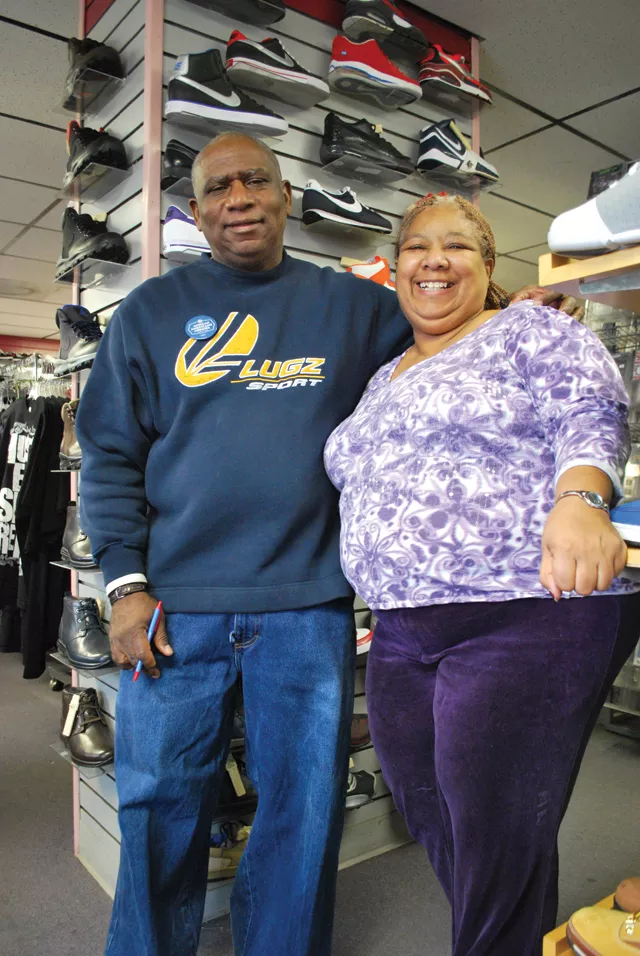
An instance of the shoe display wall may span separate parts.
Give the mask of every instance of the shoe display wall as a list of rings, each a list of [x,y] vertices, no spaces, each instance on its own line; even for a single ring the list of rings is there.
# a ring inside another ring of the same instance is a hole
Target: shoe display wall
[[[66,78],[64,108],[74,112],[91,102],[105,86],[105,79],[115,79],[119,80],[124,78],[124,69],[118,53],[112,47],[91,38],[80,39],[71,37],[68,41],[69,72]]]

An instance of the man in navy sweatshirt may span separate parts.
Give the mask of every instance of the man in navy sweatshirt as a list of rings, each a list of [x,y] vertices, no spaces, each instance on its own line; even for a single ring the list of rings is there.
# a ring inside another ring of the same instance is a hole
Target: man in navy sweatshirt
[[[196,956],[206,888],[210,828],[229,745],[237,686],[242,681],[250,776],[259,794],[259,807],[233,890],[231,905],[235,953],[245,956],[327,956],[330,951],[337,864],[343,818],[354,682],[355,643],[351,591],[340,570],[337,496],[323,469],[322,454],[326,437],[354,408],[373,372],[409,345],[410,331],[393,293],[376,284],[293,258],[284,251],[283,236],[292,196],[271,150],[251,137],[224,133],[201,152],[194,165],[192,211],[213,255],[142,283],[119,307],[107,329],[82,398],[76,425],[83,452],[81,518],[102,570],[113,607],[110,633],[114,662],[123,668],[117,707],[116,763],[122,843],[119,875],[106,956]],[[159,599],[165,612],[151,650],[145,632]],[[147,677],[133,684],[130,670],[141,660]]]

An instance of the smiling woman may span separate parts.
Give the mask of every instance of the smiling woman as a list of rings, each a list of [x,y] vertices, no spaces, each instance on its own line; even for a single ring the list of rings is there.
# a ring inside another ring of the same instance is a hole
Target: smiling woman
[[[583,752],[609,686],[637,639],[638,585],[618,577],[625,564],[626,548],[609,520],[608,502],[621,494],[621,478],[628,453],[627,396],[614,362],[592,331],[562,313],[527,301],[505,307],[506,294],[490,280],[495,260],[493,233],[483,216],[463,198],[437,196],[422,200],[405,216],[398,239],[396,287],[402,309],[414,332],[415,344],[374,375],[355,412],[334,431],[325,448],[326,471],[340,492],[342,567],[353,588],[379,616],[366,673],[370,728],[385,778],[414,838],[423,844],[454,911],[453,956],[482,952],[497,956],[538,956],[542,935],[554,926],[557,897],[556,838]]]

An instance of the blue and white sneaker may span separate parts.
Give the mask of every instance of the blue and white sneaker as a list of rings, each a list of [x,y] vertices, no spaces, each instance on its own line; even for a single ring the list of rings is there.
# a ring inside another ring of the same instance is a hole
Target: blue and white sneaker
[[[611,520],[621,536],[628,543],[634,545],[640,545],[640,498],[623,502],[611,511]]]
[[[162,229],[163,254],[169,261],[188,262],[198,258],[203,253],[210,254],[210,248],[203,234],[198,230],[194,220],[177,207],[170,205]]]

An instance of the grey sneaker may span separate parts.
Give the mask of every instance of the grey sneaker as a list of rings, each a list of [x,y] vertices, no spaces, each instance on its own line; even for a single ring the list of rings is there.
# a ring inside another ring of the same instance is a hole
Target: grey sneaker
[[[346,809],[356,809],[363,806],[372,800],[375,793],[375,775],[367,771],[357,771],[348,773],[348,784],[345,805]]]
[[[56,313],[56,323],[60,331],[60,346],[58,358],[54,360],[56,377],[61,377],[91,366],[96,355],[102,335],[102,331],[96,318],[85,307],[68,304],[58,309]]]
[[[626,175],[593,198],[580,206],[560,214],[552,223],[548,233],[548,246],[552,252],[566,256],[587,257],[607,252],[625,246],[640,243],[640,161],[631,166]]]

